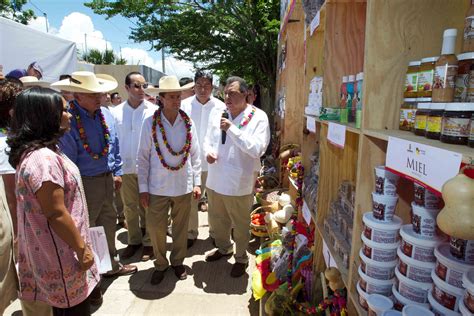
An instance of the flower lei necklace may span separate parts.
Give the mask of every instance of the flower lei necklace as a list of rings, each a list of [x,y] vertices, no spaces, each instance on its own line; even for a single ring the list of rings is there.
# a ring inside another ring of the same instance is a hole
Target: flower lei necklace
[[[8,132],[7,128],[0,128],[0,133],[1,133],[5,135],[8,133]]]
[[[186,141],[183,147],[179,152],[175,152],[171,147],[166,137],[166,133],[162,122],[161,115],[161,108],[156,110],[153,116],[152,132],[152,136],[157,154],[160,161],[165,168],[172,171],[177,171],[184,167],[188,159],[191,146],[191,142],[192,138],[191,129],[192,124],[190,119],[184,111],[180,110],[179,109],[179,113],[184,121],[186,129]],[[157,125],[159,129],[162,136],[163,143],[164,143],[169,153],[174,156],[184,155],[180,163],[176,166],[171,166],[167,164],[161,152],[156,132]]]
[[[239,130],[240,129],[247,125],[250,121],[254,115],[256,111],[256,109],[253,105],[252,107],[252,110],[247,117],[244,118],[242,122],[238,125]]]
[[[105,146],[99,154],[92,152],[92,151],[88,142],[84,127],[83,127],[79,112],[73,102],[72,100],[70,103],[70,108],[73,112],[76,119],[78,129],[81,141],[82,141],[84,150],[95,160],[97,160],[107,155],[109,151],[110,139],[110,133],[103,114],[100,108],[98,113],[104,137],[105,142]]]

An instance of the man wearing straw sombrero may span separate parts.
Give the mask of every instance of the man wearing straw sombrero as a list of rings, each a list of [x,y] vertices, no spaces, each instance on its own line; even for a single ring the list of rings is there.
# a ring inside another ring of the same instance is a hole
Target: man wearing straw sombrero
[[[147,118],[143,123],[137,157],[137,167],[140,201],[143,207],[147,208],[146,223],[153,247],[155,258],[154,264],[155,268],[151,278],[151,284],[156,285],[163,280],[170,263],[177,278],[183,280],[188,277],[183,262],[187,253],[187,234],[192,198],[200,199],[201,171],[200,151],[196,129],[192,120],[184,111],[180,110],[181,100],[181,91],[189,89],[192,84],[181,87],[176,76],[163,76],[159,82],[159,88],[150,88],[146,90],[148,94],[159,96],[163,106],[154,112],[153,116]],[[169,263],[166,255],[166,235],[169,209],[171,210],[173,243]]]
[[[101,94],[117,88],[117,82],[112,76],[84,71],[71,73],[71,77],[52,84],[50,87],[65,91],[73,92],[74,100],[69,103],[70,111],[72,115],[71,122],[71,130],[63,136],[60,143],[61,149],[78,167],[81,173],[88,207],[90,226],[103,226],[105,231],[113,269],[103,276],[118,276],[130,274],[137,272],[137,267],[130,265],[121,265],[115,258],[116,253],[115,242],[115,233],[116,213],[113,206],[114,191],[121,188],[122,162],[119,152],[119,144],[114,119],[109,110],[100,106]],[[97,294],[97,304],[102,300]]]

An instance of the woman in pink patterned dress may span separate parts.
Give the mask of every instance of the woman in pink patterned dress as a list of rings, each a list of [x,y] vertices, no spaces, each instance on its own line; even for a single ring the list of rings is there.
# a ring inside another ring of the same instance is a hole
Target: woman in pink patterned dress
[[[90,246],[90,239],[88,213],[79,170],[68,158],[59,151],[57,146],[58,140],[69,128],[71,114],[67,110],[67,104],[59,93],[47,88],[33,87],[24,91],[17,97],[8,140],[10,151],[9,161],[17,170],[16,179],[19,253],[18,260],[20,291],[20,298],[24,300],[45,302],[53,307],[53,315],[90,315],[88,296],[97,284],[100,279]]]

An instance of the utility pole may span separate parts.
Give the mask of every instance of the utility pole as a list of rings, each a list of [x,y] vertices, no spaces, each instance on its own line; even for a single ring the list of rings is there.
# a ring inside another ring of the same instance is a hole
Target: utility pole
[[[48,20],[47,15],[44,11],[43,13],[44,17],[45,17],[46,31],[48,33],[49,33],[48,24]]]
[[[164,46],[161,51],[162,51],[162,71],[165,75],[166,72],[165,71],[165,57]]]
[[[88,57],[87,41],[87,33],[84,33],[85,40],[84,44],[85,50],[86,61],[88,61],[87,58],[88,60],[87,55]]]

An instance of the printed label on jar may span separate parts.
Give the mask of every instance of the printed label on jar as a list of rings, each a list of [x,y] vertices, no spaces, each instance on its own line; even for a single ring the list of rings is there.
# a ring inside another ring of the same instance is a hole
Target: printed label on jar
[[[455,86],[454,101],[457,102],[466,102],[468,98],[468,91],[470,79],[470,76],[467,74],[463,74],[465,75],[460,75],[456,76],[455,82]]]
[[[367,282],[365,280],[361,278],[359,281],[359,284],[361,288],[364,292],[367,292]]]
[[[436,274],[441,280],[446,281],[447,271],[447,267],[438,261],[437,260],[435,271]]]
[[[418,246],[415,246],[403,240],[402,244],[402,248],[401,248],[404,254],[416,260],[424,262],[433,262],[436,260],[434,256],[434,249],[432,248],[426,248]]]
[[[469,139],[470,141],[474,141],[474,120],[471,120],[470,125],[470,134]]]
[[[429,132],[439,133],[441,132],[442,118],[441,116],[437,117],[432,116],[428,116],[426,126],[426,131]]]
[[[398,241],[398,235],[397,231],[389,231],[377,230],[373,230],[373,234],[372,239],[374,242],[381,243],[394,243]]]
[[[456,301],[456,296],[454,296],[450,294],[445,292],[439,288],[434,284],[433,285],[433,289],[432,293],[437,302],[449,309],[454,310]]]
[[[446,136],[465,137],[469,137],[470,129],[470,119],[468,118],[459,118],[443,117],[442,124],[442,134]]]
[[[429,70],[425,71],[422,71],[418,73],[418,91],[423,91],[427,92],[432,91],[433,78],[434,74],[434,70]]]
[[[474,102],[474,69],[470,71],[469,76],[469,81],[467,95],[467,102]]]
[[[467,308],[468,308],[470,312],[474,313],[474,296],[467,291],[466,291],[464,299],[464,303]]]
[[[417,92],[418,86],[418,73],[411,73],[406,75],[405,88],[405,92]]]
[[[359,295],[359,302],[362,308],[366,310],[368,310],[368,306],[367,301],[361,296],[363,295]]]
[[[412,109],[401,109],[400,112],[400,124],[401,129],[409,130],[413,128],[415,120],[415,116],[416,110]]]
[[[382,280],[388,280],[394,277],[394,270],[393,268],[389,268],[383,267],[385,268],[374,266],[367,266],[366,271],[366,275],[375,279]]]
[[[457,74],[458,65],[449,65],[445,64],[447,65],[435,67],[434,80],[433,85],[433,89],[437,89],[454,88],[455,86],[455,77]]]
[[[390,295],[392,291],[392,284],[384,285],[377,285],[369,283],[367,285],[367,294],[380,294],[386,296]]]
[[[410,266],[410,269],[408,274],[408,278],[418,282],[427,283],[431,283],[432,279],[431,278],[431,269],[427,268],[419,268],[415,266]]]
[[[372,229],[364,224],[364,236],[370,240],[372,240]]]
[[[424,290],[416,287],[412,287],[409,285],[402,282],[400,282],[399,285],[399,293],[406,298],[407,298],[412,301],[420,303],[426,303],[427,301],[427,291]]]
[[[426,130],[427,115],[416,115],[415,120],[415,129]]]
[[[474,36],[474,16],[469,16],[465,18],[464,31],[463,35],[464,37],[464,41],[472,39]]]

